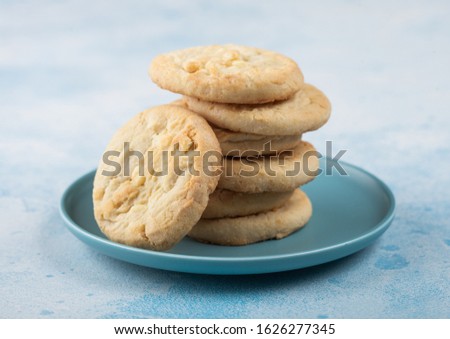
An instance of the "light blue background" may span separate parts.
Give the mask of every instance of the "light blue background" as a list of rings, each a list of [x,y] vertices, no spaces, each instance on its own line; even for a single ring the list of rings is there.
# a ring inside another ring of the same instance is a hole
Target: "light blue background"
[[[163,1],[147,3],[136,1],[34,1],[1,1],[0,6],[0,250],[0,318],[194,317],[379,318],[450,317],[450,175],[450,64],[450,6],[448,1],[349,1],[345,2],[263,1]],[[351,257],[309,269],[259,276],[218,277],[174,273],[138,267],[100,255],[83,244],[68,232],[58,214],[58,203],[63,190],[76,178],[95,167],[110,136],[121,124],[146,107],[168,102],[177,96],[157,88],[147,77],[149,61],[158,53],[196,45],[229,42],[251,45],[276,50],[294,58],[303,70],[306,80],[322,89],[333,103],[332,118],[324,128],[304,137],[325,151],[325,140],[333,140],[335,149],[349,149],[343,159],[375,173],[393,189],[398,203],[397,216],[390,229],[374,245]]]

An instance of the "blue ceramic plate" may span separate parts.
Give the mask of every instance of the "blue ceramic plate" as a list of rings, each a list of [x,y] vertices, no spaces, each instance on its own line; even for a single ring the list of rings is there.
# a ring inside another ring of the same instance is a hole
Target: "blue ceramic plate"
[[[335,172],[331,175],[320,174],[315,180],[304,187],[313,204],[313,216],[307,225],[297,232],[282,240],[273,240],[245,246],[231,247],[202,244],[188,238],[183,240],[168,252],[158,252],[135,248],[109,241],[100,231],[94,218],[91,195],[94,171],[87,173],[69,186],[62,197],[60,206],[61,214],[69,230],[82,241],[102,253],[117,259],[148,267],[175,271],[206,274],[249,274],[275,272],[297,269],[324,263],[344,257],[363,249],[380,236],[390,225],[394,216],[395,202],[393,194],[385,184],[373,175],[360,168],[340,161],[348,175],[344,176]],[[325,159],[321,160],[321,168],[326,168]]]

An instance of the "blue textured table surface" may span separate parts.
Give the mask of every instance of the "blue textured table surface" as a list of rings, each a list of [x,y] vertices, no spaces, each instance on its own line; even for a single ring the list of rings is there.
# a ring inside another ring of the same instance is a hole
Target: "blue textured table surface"
[[[365,4],[358,1],[313,3],[269,1],[178,2],[162,1],[149,4],[131,1],[15,2],[0,2],[0,221],[0,318],[219,317],[281,317],[292,318],[361,317],[365,318],[394,317],[450,317],[450,174],[450,84],[449,1],[392,2]],[[227,42],[253,45],[278,51],[294,58],[303,70],[306,80],[322,89],[333,103],[332,118],[325,127],[304,137],[323,151],[327,140],[333,140],[335,149],[348,149],[343,159],[375,173],[393,189],[398,203],[397,215],[390,229],[370,247],[356,254],[332,263],[296,271],[255,276],[202,276],[155,270],[124,263],[99,254],[76,239],[65,227],[58,213],[58,203],[63,190],[76,178],[95,167],[110,136],[121,124],[146,107],[168,102],[177,96],[153,86],[147,75],[148,64],[156,54],[190,46]]]

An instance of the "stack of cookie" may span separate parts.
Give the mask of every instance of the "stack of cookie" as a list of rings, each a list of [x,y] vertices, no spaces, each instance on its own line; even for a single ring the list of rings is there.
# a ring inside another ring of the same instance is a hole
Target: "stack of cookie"
[[[302,73],[294,61],[277,53],[256,48],[233,45],[223,45],[190,48],[161,55],[152,60],[150,75],[153,81],[162,88],[184,95],[180,105],[205,118],[210,124],[220,145],[223,156],[223,170],[216,189],[210,196],[208,204],[199,221],[189,232],[189,236],[199,241],[225,245],[242,245],[275,238],[280,239],[303,227],[311,217],[312,207],[307,195],[297,188],[313,179],[318,170],[318,159],[314,146],[302,140],[302,134],[319,128],[328,121],[331,109],[329,101],[320,90],[304,82]]]
[[[185,95],[179,103],[150,108],[136,115],[117,131],[110,141],[100,162],[94,179],[93,196],[94,216],[102,232],[111,240],[132,246],[161,251],[170,249],[187,235],[199,241],[227,245],[240,245],[287,236],[307,223],[312,213],[311,203],[306,195],[297,188],[313,179],[318,166],[318,158],[312,145],[301,140],[302,133],[321,127],[330,115],[330,104],[324,95],[311,85],[304,84],[302,74],[295,61],[276,53],[244,46],[226,45],[192,48],[158,56],[152,63],[150,70],[151,77],[160,87]]]

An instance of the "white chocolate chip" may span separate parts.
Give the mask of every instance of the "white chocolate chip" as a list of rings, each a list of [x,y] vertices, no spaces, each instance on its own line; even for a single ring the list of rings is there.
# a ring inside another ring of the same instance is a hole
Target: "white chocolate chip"
[[[201,65],[197,61],[193,60],[189,60],[185,62],[184,62],[182,66],[184,70],[188,72],[189,73],[193,73],[199,70]]]

